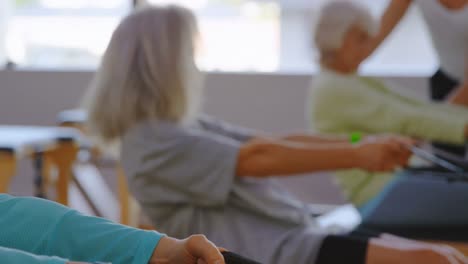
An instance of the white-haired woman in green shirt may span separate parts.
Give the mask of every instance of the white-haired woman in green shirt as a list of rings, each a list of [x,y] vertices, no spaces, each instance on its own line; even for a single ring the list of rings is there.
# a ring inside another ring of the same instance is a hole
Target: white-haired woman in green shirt
[[[435,101],[447,101],[464,106],[468,106],[468,0],[391,0],[381,20],[380,27],[377,33],[365,43],[360,51],[360,59],[363,60],[373,53],[380,45],[404,16],[412,4],[417,5],[422,12],[425,22],[428,27],[431,39],[439,60],[439,68],[430,79],[430,91],[431,99]],[[435,146],[463,157],[467,154],[465,145],[456,146],[448,145],[441,142],[433,145]]]
[[[358,132],[366,134],[387,133],[400,134],[426,140],[437,141],[454,144],[463,144],[468,136],[468,109],[451,104],[431,103],[403,96],[393,91],[390,85],[375,78],[362,77],[357,74],[362,58],[362,49],[379,31],[379,25],[366,7],[352,1],[333,1],[326,4],[323,9],[316,29],[315,42],[320,54],[321,71],[314,77],[311,87],[310,110],[311,126],[316,130],[323,133],[340,134],[347,134]],[[381,189],[391,178],[392,174],[370,174],[361,170],[339,172],[339,182],[350,200],[356,204],[361,205],[377,194]]]

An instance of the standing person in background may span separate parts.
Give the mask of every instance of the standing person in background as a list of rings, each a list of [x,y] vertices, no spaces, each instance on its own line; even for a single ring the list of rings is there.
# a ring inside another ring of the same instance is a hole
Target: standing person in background
[[[381,25],[376,35],[362,46],[360,57],[362,62],[376,50],[404,16],[413,2],[419,6],[428,25],[432,40],[438,56],[440,64],[440,68],[432,77],[430,81],[430,88],[431,98],[436,101],[446,100],[456,104],[468,107],[468,0],[391,0],[381,20]],[[464,156],[466,151],[465,146],[455,146],[439,144],[434,145],[440,147],[460,156]]]
[[[89,130],[104,143],[121,143],[121,159],[133,194],[158,229],[174,237],[183,237],[194,232],[204,234],[214,243],[266,264],[312,264],[329,264],[333,263],[372,264],[392,263],[399,264],[460,264],[468,261],[452,249],[397,238],[392,240],[387,237],[363,238],[349,234],[350,230],[342,230],[336,234],[318,224],[309,205],[298,201],[272,178],[276,176],[289,177],[302,173],[356,167],[372,171],[387,171],[406,164],[409,156],[408,146],[413,143],[406,138],[384,137],[354,145],[344,140],[304,134],[281,137],[270,136],[237,127],[203,115],[200,110],[200,102],[203,95],[203,76],[195,64],[195,41],[198,37],[196,19],[190,10],[176,6],[153,6],[137,10],[124,19],[114,32],[99,69],[89,89],[85,102],[89,118]]]

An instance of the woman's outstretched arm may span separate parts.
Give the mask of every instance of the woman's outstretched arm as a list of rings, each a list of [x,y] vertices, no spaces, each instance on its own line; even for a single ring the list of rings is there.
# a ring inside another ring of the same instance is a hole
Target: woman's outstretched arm
[[[371,171],[391,171],[397,167],[406,165],[411,154],[408,147],[413,142],[407,138],[391,137],[378,139],[374,142],[370,141],[355,145],[348,143],[310,144],[265,138],[257,138],[249,141],[241,146],[237,162],[236,175],[242,177],[265,177],[282,175],[286,176],[319,171],[359,168]]]

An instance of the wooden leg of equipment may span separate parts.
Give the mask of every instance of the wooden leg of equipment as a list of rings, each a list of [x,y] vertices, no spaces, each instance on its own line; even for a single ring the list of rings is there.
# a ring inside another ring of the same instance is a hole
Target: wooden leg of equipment
[[[76,159],[77,154],[79,149],[73,142],[61,142],[56,148],[47,153],[48,156],[52,162],[58,170],[58,175],[56,188],[57,198],[57,202],[67,206],[69,202],[68,195],[68,190],[71,178],[73,164]]]
[[[53,166],[52,160],[46,155],[44,155],[43,167],[42,170],[43,184],[44,192],[47,193],[53,183],[51,176],[51,174]]]
[[[140,210],[139,206],[131,195],[129,191],[128,186],[126,179],[125,174],[121,166],[117,166],[118,188],[118,193],[120,205],[121,212],[120,213],[120,220],[122,224],[132,226],[137,228],[139,224],[139,220]]]
[[[123,170],[120,166],[117,168],[118,186],[118,192],[120,207],[120,222],[125,225],[129,225],[129,208],[130,200],[128,199],[129,193],[128,188]]]
[[[16,171],[16,159],[14,155],[15,154],[8,154],[0,153],[0,193],[8,193],[9,187],[11,180],[14,176]]]

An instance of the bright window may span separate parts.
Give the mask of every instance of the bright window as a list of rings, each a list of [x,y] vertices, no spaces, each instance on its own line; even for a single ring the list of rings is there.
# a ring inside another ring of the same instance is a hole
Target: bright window
[[[176,3],[191,8],[197,15],[204,48],[202,54],[199,59],[199,63],[203,69],[209,70],[240,71],[273,71],[277,69],[279,64],[280,36],[280,14],[279,5],[274,2],[223,0],[149,0],[148,2],[155,4]]]
[[[152,3],[172,3],[184,5],[192,9],[198,17],[202,36],[204,41],[204,51],[199,61],[203,69],[214,71],[280,71],[309,73],[318,68],[316,61],[317,55],[311,42],[314,22],[318,18],[321,5],[328,0],[146,0]],[[131,10],[133,0],[0,0],[0,64],[4,55],[21,66],[59,68],[95,68],[109,40],[110,35],[122,17]],[[436,67],[437,63],[425,24],[418,9],[413,7],[397,29],[377,52],[366,63],[363,68],[366,72],[393,73],[428,73]],[[363,2],[371,8],[376,16],[380,15],[390,0],[354,0]]]
[[[131,3],[127,0],[12,0],[10,6],[10,18],[8,22],[8,31],[6,39],[6,50],[7,58],[20,66],[33,67],[62,68],[88,68],[97,66],[113,31],[122,17],[131,10]]]

